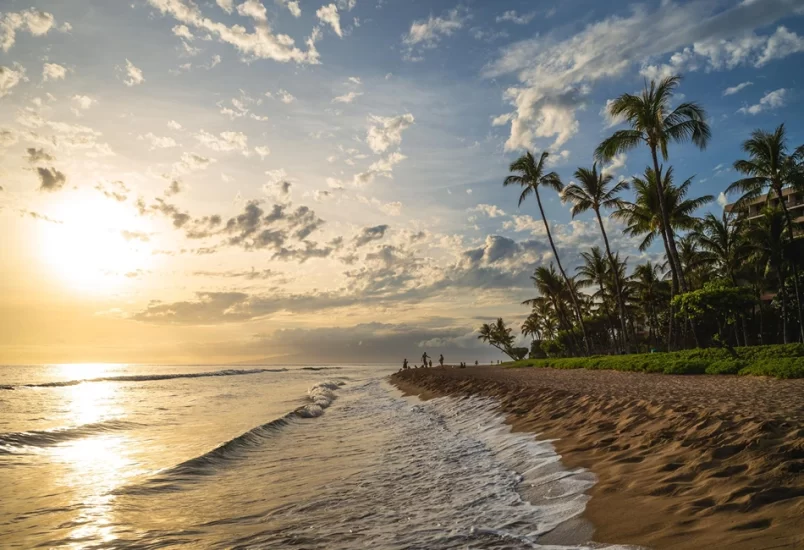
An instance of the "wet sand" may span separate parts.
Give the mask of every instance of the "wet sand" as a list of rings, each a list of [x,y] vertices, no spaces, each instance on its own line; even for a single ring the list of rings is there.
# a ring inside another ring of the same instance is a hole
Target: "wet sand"
[[[403,391],[426,398],[441,395],[482,395],[498,398],[515,430],[539,434],[539,439],[552,439],[566,466],[588,468],[598,476],[598,483],[592,488],[585,515],[595,528],[594,541],[641,545],[659,549],[727,548],[737,550],[804,548],[804,380],[776,380],[752,377],[720,376],[675,376],[605,371],[472,367],[465,369],[444,368],[410,370],[394,374],[390,380]]]

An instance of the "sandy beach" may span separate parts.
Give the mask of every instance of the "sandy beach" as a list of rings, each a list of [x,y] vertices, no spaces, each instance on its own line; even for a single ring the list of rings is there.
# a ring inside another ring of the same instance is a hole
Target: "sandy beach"
[[[590,468],[599,479],[592,489],[585,516],[595,527],[595,542],[634,544],[659,549],[698,549],[703,548],[758,549],[804,548],[804,380],[775,380],[752,377],[720,376],[676,376],[604,371],[472,367],[465,369],[444,368],[408,370],[393,375],[391,381],[403,391],[425,398],[442,395],[480,395],[496,397],[515,430],[539,434],[539,439],[552,439],[566,466]]]

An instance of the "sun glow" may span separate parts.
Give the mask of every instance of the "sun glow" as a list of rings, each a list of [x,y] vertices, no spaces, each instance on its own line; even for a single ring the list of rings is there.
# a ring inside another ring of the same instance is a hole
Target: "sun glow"
[[[42,224],[38,253],[47,269],[72,289],[93,293],[106,293],[117,290],[142,274],[150,264],[152,256],[147,234],[148,222],[137,216],[130,206],[106,200],[94,194],[77,193],[54,206],[47,214],[59,223]]]

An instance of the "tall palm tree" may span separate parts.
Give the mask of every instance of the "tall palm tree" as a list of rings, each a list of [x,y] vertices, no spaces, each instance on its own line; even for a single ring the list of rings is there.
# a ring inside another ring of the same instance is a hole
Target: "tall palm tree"
[[[603,238],[609,263],[612,270],[617,302],[619,308],[622,337],[627,347],[629,340],[626,325],[625,305],[620,281],[616,273],[616,266],[601,214],[601,209],[618,209],[622,207],[622,202],[618,195],[629,187],[627,181],[621,181],[609,189],[613,176],[597,170],[597,162],[590,169],[581,167],[576,170],[574,177],[579,181],[565,187],[562,194],[562,201],[569,201],[573,202],[572,218],[591,209],[595,213]]]
[[[686,281],[680,275],[681,268],[674,237],[669,231],[669,210],[664,198],[664,188],[658,156],[660,152],[663,159],[668,160],[668,145],[672,142],[690,142],[704,150],[711,136],[711,130],[706,121],[706,113],[701,106],[693,102],[684,102],[673,109],[670,105],[671,98],[680,81],[680,76],[671,76],[645,86],[641,95],[623,94],[613,101],[609,107],[609,114],[615,118],[623,118],[631,128],[617,131],[599,145],[595,153],[596,158],[605,161],[612,159],[615,155],[632,150],[642,144],[646,144],[650,150],[655,174],[659,175],[657,179],[659,204],[661,215],[665,221],[664,226],[667,236],[671,269],[675,270],[683,292],[687,291]]]
[[[557,173],[553,172],[546,173],[546,161],[549,155],[544,151],[537,162],[530,150],[510,164],[509,171],[513,173],[503,181],[503,186],[518,185],[522,188],[518,204],[521,205],[529,195],[533,194],[536,198],[540,213],[555,260],[560,273],[569,289],[577,320],[583,335],[584,345],[587,355],[589,352],[589,345],[584,322],[578,298],[560,261],[544,211],[538,190],[543,187],[550,188],[561,194],[563,185]]]
[[[801,161],[804,154],[804,147],[799,147],[792,155],[788,155],[786,135],[784,124],[780,124],[774,132],[767,132],[759,129],[754,131],[749,139],[742,144],[743,150],[749,155],[749,159],[739,160],[734,163],[735,170],[747,176],[731,184],[727,189],[727,194],[738,190],[743,194],[737,202],[738,208],[770,191],[776,195],[785,218],[789,239],[794,237],[794,224],[784,199],[784,188],[801,182]],[[790,262],[792,268],[800,339],[804,342],[804,318],[798,278],[798,270],[795,261]]]
[[[535,270],[534,274],[531,278],[538,292],[549,301],[558,320],[561,330],[569,330],[573,327],[566,309],[566,303],[569,293],[567,285],[556,272],[552,264],[548,267],[540,266]],[[535,300],[523,302],[528,305],[534,305]]]
[[[521,326],[521,331],[524,337],[530,336],[533,342],[537,337],[541,338],[541,322],[537,312],[533,311],[526,319]]]

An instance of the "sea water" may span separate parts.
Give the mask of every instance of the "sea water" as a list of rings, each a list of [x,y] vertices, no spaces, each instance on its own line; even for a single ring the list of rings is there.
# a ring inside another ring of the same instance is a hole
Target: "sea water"
[[[581,515],[594,478],[584,470],[565,470],[551,444],[528,434],[512,434],[492,400],[477,398],[441,398],[424,402],[403,396],[385,380],[394,369],[388,366],[292,367],[249,368],[104,365],[0,367],[0,548],[167,548],[444,549],[593,548],[602,546],[588,543],[556,547],[550,537]]]

